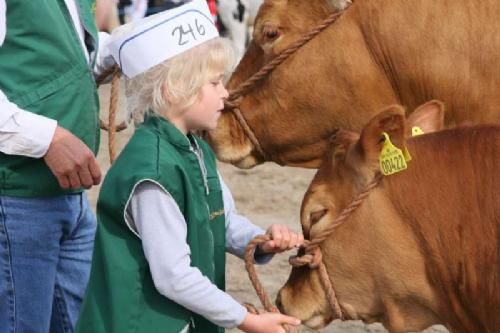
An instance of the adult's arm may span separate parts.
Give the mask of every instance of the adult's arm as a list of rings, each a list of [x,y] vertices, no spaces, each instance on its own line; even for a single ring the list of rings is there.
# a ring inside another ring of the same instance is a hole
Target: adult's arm
[[[78,138],[68,131],[58,125],[55,120],[23,110],[9,100],[0,87],[0,152],[7,154],[39,158],[43,157],[48,166],[54,174],[62,188],[70,188],[90,187],[100,182],[101,174],[96,160],[91,150]],[[6,0],[0,0],[0,49],[3,43],[6,32]]]
[[[36,158],[44,158],[47,165],[55,175],[61,187],[65,189],[70,188],[90,187],[99,184],[101,177],[101,173],[93,153],[82,141],[70,132],[59,126],[55,120],[26,111],[9,101],[5,94],[0,89],[0,152],[11,155],[18,155]]]
[[[15,104],[10,102],[0,88],[0,151],[6,154],[15,155],[21,155],[36,158],[42,157],[46,154],[55,132],[57,125],[55,120],[32,113],[21,109]]]

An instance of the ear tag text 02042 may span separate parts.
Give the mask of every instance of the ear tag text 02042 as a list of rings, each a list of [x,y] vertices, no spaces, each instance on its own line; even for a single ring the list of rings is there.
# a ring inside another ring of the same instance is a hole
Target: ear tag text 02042
[[[385,132],[383,132],[384,140],[383,146],[379,158],[381,172],[385,175],[389,175],[400,172],[407,169],[407,161],[411,160],[411,156],[405,147],[405,153],[400,149],[393,145],[388,134]]]

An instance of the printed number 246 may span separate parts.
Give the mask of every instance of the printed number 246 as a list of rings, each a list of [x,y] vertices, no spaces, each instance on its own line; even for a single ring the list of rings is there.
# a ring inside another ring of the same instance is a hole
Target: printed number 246
[[[175,27],[172,32],[172,36],[178,35],[178,45],[184,45],[193,40],[191,39],[197,40],[197,36],[201,36],[205,35],[205,27],[201,24],[199,24],[197,18],[194,23],[195,28],[194,30],[190,22],[186,25],[180,25]]]

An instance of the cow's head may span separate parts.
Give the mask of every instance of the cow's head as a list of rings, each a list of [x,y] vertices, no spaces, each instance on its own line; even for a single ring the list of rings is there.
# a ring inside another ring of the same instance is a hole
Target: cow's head
[[[333,130],[323,118],[307,116],[314,110],[324,110],[330,102],[324,92],[330,88],[325,77],[334,75],[332,69],[322,68],[327,65],[321,58],[331,52],[332,44],[319,41],[320,35],[304,46],[277,68],[266,78],[257,83],[253,89],[240,99],[240,110],[271,160],[280,164],[316,167],[320,164],[317,156],[322,155],[328,137],[332,134]],[[245,54],[228,83],[228,90],[234,89],[301,37],[312,29],[337,8],[344,8],[349,1],[345,0],[265,0],[255,20],[253,38]],[[264,157],[259,154],[230,110],[226,110],[221,117],[217,128],[208,134],[208,139],[219,159],[236,165],[243,168],[248,168],[264,162]],[[325,82],[325,86],[320,89],[314,85],[319,82]],[[314,77],[318,82],[309,81]],[[297,137],[301,138],[298,143]],[[318,52],[320,45],[322,49]]]
[[[415,240],[405,224],[401,223],[397,214],[388,203],[381,185],[371,191],[366,201],[321,245],[324,262],[342,308],[347,318],[360,319],[368,323],[376,321],[381,322],[392,332],[418,331],[435,323],[435,315],[429,309],[419,312],[415,310],[435,297],[426,279],[424,262]],[[305,195],[301,210],[301,222],[305,238],[312,239],[325,230],[365,187],[379,170],[379,158],[383,141],[383,132],[388,133],[394,146],[405,147],[410,127],[416,124],[427,133],[442,128],[444,120],[443,106],[440,102],[432,101],[418,108],[406,121],[403,108],[399,106],[391,106],[375,116],[365,127],[359,135],[353,132],[341,130],[332,139],[331,148]],[[317,270],[303,267],[293,269],[288,281],[278,294],[277,303],[283,312],[301,319],[306,325],[317,329],[326,325],[335,318],[324,293]],[[411,304],[413,292],[422,295],[422,304]],[[399,262],[395,253],[405,253],[408,262]],[[408,301],[407,307],[401,306],[398,300]],[[414,315],[418,312],[424,315]]]

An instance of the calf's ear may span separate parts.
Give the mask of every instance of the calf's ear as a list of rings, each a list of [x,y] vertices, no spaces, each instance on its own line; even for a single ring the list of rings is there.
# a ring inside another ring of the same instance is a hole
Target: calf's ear
[[[392,105],[383,110],[371,119],[362,131],[359,143],[366,163],[377,162],[377,166],[382,147],[384,142],[383,132],[388,134],[392,143],[397,147],[404,150],[405,144],[405,110],[399,105]]]
[[[407,135],[411,137],[411,129],[416,126],[420,128],[424,133],[429,133],[438,131],[444,129],[444,118],[445,108],[444,103],[438,100],[432,100],[423,104],[417,108],[411,113],[407,119],[407,123],[408,131]]]

